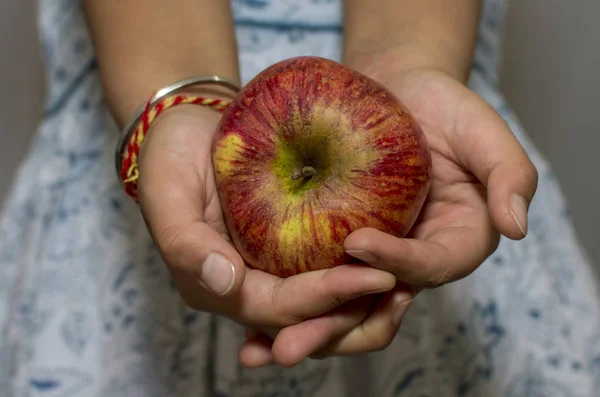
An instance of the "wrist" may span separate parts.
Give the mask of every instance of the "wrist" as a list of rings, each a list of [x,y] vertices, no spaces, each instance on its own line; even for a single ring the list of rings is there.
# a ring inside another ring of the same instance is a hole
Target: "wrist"
[[[464,84],[467,80],[471,66],[471,57],[462,57],[449,53],[449,49],[443,49],[431,44],[404,43],[392,47],[375,51],[354,52],[345,56],[344,61],[347,66],[380,82],[389,81],[401,74],[416,70],[434,70],[445,74]]]
[[[205,106],[190,104],[182,104],[165,110],[151,125],[148,132],[148,138],[152,137],[152,130],[161,125],[177,125],[178,123],[196,126],[198,131],[202,131],[207,135],[207,139],[211,142],[215,131],[222,116],[221,112],[215,110]]]
[[[199,76],[176,82],[157,91],[142,109],[137,111],[128,124],[123,129],[116,150],[116,167],[119,178],[125,186],[125,191],[137,201],[137,182],[139,175],[138,158],[141,154],[142,148],[148,143],[146,138],[151,127],[156,125],[156,121],[160,123],[174,115],[179,115],[179,122],[187,122],[203,131],[207,131],[205,138],[209,143],[212,139],[215,128],[220,119],[219,113],[224,111],[238,91],[236,84],[215,76]],[[223,90],[224,87],[231,90]],[[209,110],[215,113],[205,111]]]
[[[148,126],[147,131],[144,135],[152,136],[151,131],[158,125],[173,123],[178,123],[197,126],[197,131],[203,131],[208,142],[212,141],[212,138],[220,121],[224,107],[228,105],[235,97],[235,91],[222,86],[206,84],[206,85],[191,86],[171,94],[166,97],[154,106],[156,110],[160,106],[162,109],[152,116]],[[170,99],[178,96],[184,99],[181,103],[171,106],[166,103],[176,103]],[[204,99],[213,104],[202,104],[196,101],[200,99]],[[144,139],[140,146],[140,152],[147,139]],[[222,102],[218,105],[215,105],[214,100]],[[136,127],[140,127],[141,118]]]
[[[140,88],[132,92],[128,92],[118,100],[108,101],[109,108],[110,112],[118,127],[122,129],[127,121],[131,120],[136,111],[148,101],[153,93],[152,89],[155,91],[163,88],[163,86]],[[235,97],[237,93],[232,89],[218,84],[208,83],[184,87],[170,95],[179,95],[199,97],[222,100],[230,103]],[[172,84],[175,80],[170,81]]]

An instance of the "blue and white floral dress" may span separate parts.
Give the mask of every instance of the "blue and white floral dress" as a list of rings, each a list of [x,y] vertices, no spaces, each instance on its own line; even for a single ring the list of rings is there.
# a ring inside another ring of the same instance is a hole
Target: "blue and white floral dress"
[[[591,267],[574,234],[567,208],[551,169],[532,144],[496,87],[500,26],[505,8],[503,0],[485,0],[474,68],[469,85],[501,113],[530,154],[541,175],[538,193],[531,207],[529,236],[522,242],[502,241],[497,252],[469,278],[418,296],[393,344],[384,351],[361,356],[305,362],[292,369],[270,368],[247,371],[236,362],[236,349],[243,339],[242,328],[228,320],[190,310],[181,301],[133,203],[124,195],[113,171],[113,152],[118,133],[104,105],[94,54],[78,0],[39,0],[39,21],[48,81],[46,112],[29,153],[18,172],[0,226],[0,397],[67,397],[364,396],[581,397],[600,396],[600,332],[598,291]],[[275,61],[308,53],[339,60],[341,37],[341,0],[233,0],[244,82]]]

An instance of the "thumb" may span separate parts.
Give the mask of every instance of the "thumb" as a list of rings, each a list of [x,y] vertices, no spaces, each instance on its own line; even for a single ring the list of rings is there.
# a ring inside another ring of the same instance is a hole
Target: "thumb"
[[[185,223],[176,224],[170,229],[160,229],[161,221],[156,217],[152,217],[149,223],[151,232],[159,250],[174,277],[174,281],[182,295],[197,295],[198,285],[219,296],[232,295],[236,293],[242,285],[245,274],[245,265],[243,260],[231,245],[216,231],[206,223],[199,221],[189,221]],[[194,299],[194,306],[197,306],[198,300]],[[163,230],[156,233],[155,230]]]
[[[520,144],[506,123],[492,107],[475,95],[462,108],[456,119],[455,131],[457,135],[456,144],[453,149],[459,161],[477,177],[487,188],[489,212],[493,223],[500,233],[511,239],[520,239],[526,236],[528,221],[528,208],[537,188],[538,178],[537,170]]]
[[[172,112],[164,114],[152,127],[140,151],[138,191],[139,204],[153,240],[173,275],[174,280],[184,299],[191,294],[198,295],[198,284],[212,293],[218,295],[234,294],[242,284],[245,274],[245,265],[243,259],[226,239],[226,229],[223,223],[209,160],[210,137],[216,126],[216,120],[202,116],[201,112],[174,116]],[[210,215],[204,211],[210,207]]]

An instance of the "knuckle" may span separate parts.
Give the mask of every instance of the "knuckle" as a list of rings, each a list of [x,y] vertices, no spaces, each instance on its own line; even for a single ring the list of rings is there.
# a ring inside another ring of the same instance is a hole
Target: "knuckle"
[[[402,280],[407,278],[408,276],[409,278],[409,272],[401,262],[402,261],[396,261],[388,263],[387,269],[388,268],[390,273],[394,275],[398,279]]]
[[[366,345],[369,346],[369,351],[380,351],[386,349],[392,342],[395,336],[395,329],[387,329],[381,332],[369,332],[362,327],[363,331],[364,337],[366,341]]]
[[[373,351],[380,351],[384,350],[390,346],[394,338],[394,334],[390,332],[379,336],[374,339],[373,342]]]
[[[393,259],[388,261],[386,268],[390,270],[387,270],[397,277],[397,279],[410,279],[412,270],[410,266],[406,267],[406,263],[411,263],[415,261],[415,254],[414,249],[411,244],[410,244],[404,240],[400,239],[397,242],[398,252]],[[402,260],[403,257],[405,261]]]
[[[181,270],[185,267],[184,262],[181,260],[182,254],[189,245],[190,241],[189,235],[186,232],[185,227],[168,227],[157,234],[155,241],[158,249],[166,263],[173,268]]]
[[[437,259],[428,267],[427,272],[430,277],[426,277],[424,285],[429,288],[437,288],[451,281],[452,278],[457,276],[457,274],[452,274],[460,270],[463,266],[452,265],[452,263],[456,263],[457,260],[451,249],[441,244],[437,244],[432,247],[434,251],[433,257]],[[469,244],[465,244],[464,235],[459,244],[464,249],[469,249]],[[453,266],[459,268],[453,270]]]
[[[450,266],[445,266],[444,268],[440,270],[437,274],[435,274],[431,280],[431,286],[434,287],[439,287],[449,282],[450,278]]]
[[[347,302],[355,297],[352,296],[344,296],[339,293],[335,287],[336,280],[335,279],[335,272],[326,271],[316,280],[316,286],[315,290],[317,291],[318,295],[323,297],[328,302],[330,307],[337,307]]]
[[[269,302],[276,316],[280,317],[282,315],[281,310],[281,303],[279,299],[280,290],[283,279],[277,279],[270,292],[269,298],[270,302]]]
[[[280,325],[289,325],[298,323],[304,320],[301,316],[290,312],[288,302],[294,302],[295,298],[288,287],[286,290],[286,279],[276,279],[270,293],[270,305],[273,313],[273,317],[279,319]],[[287,293],[282,292],[287,290]]]
[[[531,161],[528,160],[523,162],[519,166],[519,171],[520,175],[522,175],[525,180],[535,188],[537,185],[539,178],[539,174],[537,169]]]
[[[428,289],[433,289],[444,285],[447,281],[448,274],[448,270],[449,269],[445,268],[440,270],[436,270],[426,275],[416,282],[420,287]]]

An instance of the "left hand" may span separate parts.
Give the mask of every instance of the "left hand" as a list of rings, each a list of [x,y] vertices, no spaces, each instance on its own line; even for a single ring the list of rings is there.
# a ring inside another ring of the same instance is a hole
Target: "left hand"
[[[394,93],[416,118],[427,138],[432,156],[432,184],[428,198],[417,221],[406,238],[397,238],[374,229],[360,229],[350,234],[344,242],[348,253],[374,267],[394,273],[399,283],[411,285],[415,291],[425,288],[433,288],[464,277],[474,271],[497,248],[501,234],[515,240],[522,239],[527,234],[527,213],[529,204],[536,190],[538,177],[536,169],[507,125],[491,106],[464,85],[444,72],[431,68],[413,68],[401,73],[373,76]],[[413,297],[405,292],[389,292],[383,295],[373,311],[360,324],[325,347],[315,344],[299,346],[293,342],[308,332],[314,332],[326,317],[315,318],[286,328],[277,335],[273,343],[273,352],[281,357],[276,361],[289,361],[291,355],[295,362],[312,355],[323,356],[355,354],[386,348],[393,339]],[[259,337],[250,340],[241,348],[269,349],[271,340]],[[293,350],[285,347],[294,346]]]

